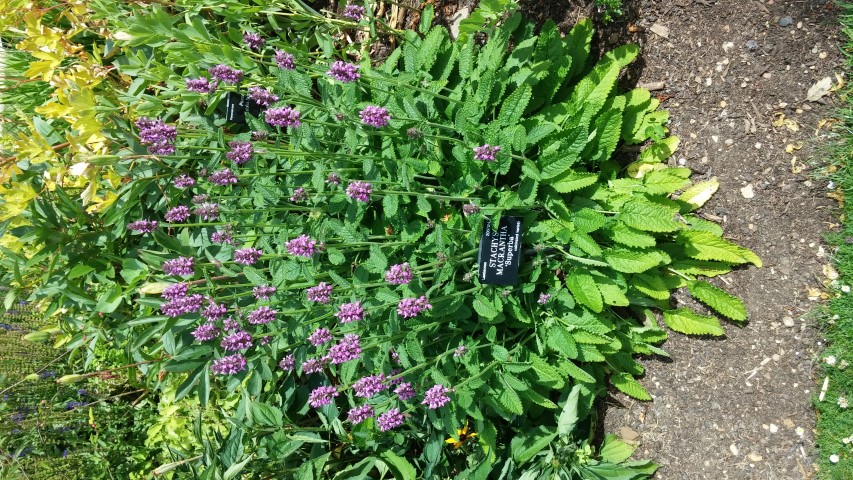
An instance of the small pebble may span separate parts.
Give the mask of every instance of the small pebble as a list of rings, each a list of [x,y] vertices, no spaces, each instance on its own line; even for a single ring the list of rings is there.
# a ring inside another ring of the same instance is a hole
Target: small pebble
[[[780,18],[779,23],[780,27],[787,27],[793,24],[793,20],[791,16],[787,16]]]
[[[771,423],[769,427],[770,434],[771,433],[777,433],[779,429],[780,428],[776,425]]]
[[[758,42],[755,40],[748,40],[745,45],[748,50],[753,51],[757,49],[758,47]]]

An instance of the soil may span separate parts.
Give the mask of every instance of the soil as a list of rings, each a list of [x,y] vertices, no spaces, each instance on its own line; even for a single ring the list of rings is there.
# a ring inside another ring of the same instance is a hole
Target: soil
[[[820,384],[813,374],[822,342],[812,314],[820,299],[808,293],[828,284],[822,267],[831,263],[831,250],[821,242],[826,233],[839,227],[839,213],[832,186],[814,174],[821,169],[822,145],[832,136],[825,122],[838,106],[832,93],[816,101],[806,101],[808,90],[818,81],[844,72],[839,8],[824,0],[623,0],[624,15],[611,24],[599,27],[595,44],[601,52],[626,43],[639,43],[642,54],[621,81],[623,88],[664,82],[655,92],[670,112],[670,133],[681,138],[681,146],[670,162],[694,169],[694,182],[717,177],[721,188],[700,214],[723,225],[726,237],[755,251],[764,260],[764,268],[743,268],[712,282],[744,299],[750,316],[745,324],[728,323],[724,340],[690,337],[673,332],[664,347],[672,359],[650,358],[643,361],[648,372],[642,382],[655,399],[651,402],[637,402],[615,391],[605,401],[603,429],[640,443],[634,458],[649,458],[662,465],[655,479],[799,479],[815,477],[814,412],[811,406]],[[551,17],[565,32],[582,16],[595,16],[595,7],[585,0],[523,0],[520,10],[541,23]],[[439,2],[435,11],[446,18],[473,1]],[[675,295],[674,305],[691,303],[686,293]]]

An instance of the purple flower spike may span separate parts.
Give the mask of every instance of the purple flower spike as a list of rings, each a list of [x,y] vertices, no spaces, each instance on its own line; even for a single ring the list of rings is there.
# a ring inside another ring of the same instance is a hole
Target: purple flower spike
[[[478,213],[480,211],[480,207],[475,204],[471,203],[462,206],[462,208],[463,214],[467,216],[470,215]]]
[[[333,364],[341,364],[349,361],[358,359],[361,355],[360,340],[358,334],[347,334],[337,343],[330,348],[328,354],[325,358]]]
[[[380,415],[377,420],[377,424],[379,427],[380,431],[387,431],[397,427],[403,424],[404,418],[398,408],[393,408],[388,411]]]
[[[551,295],[546,293],[541,293],[538,300],[537,301],[538,304],[542,305],[546,304],[550,301]]]
[[[127,224],[128,229],[134,232],[147,233],[151,233],[158,228],[158,221],[140,220]]]
[[[404,318],[413,318],[425,310],[432,309],[432,305],[427,300],[425,296],[422,296],[418,298],[404,298],[398,303],[397,314]]]
[[[189,287],[187,283],[178,283],[170,285],[164,289],[161,295],[164,298],[170,300],[174,300],[185,297],[187,295]]]
[[[261,300],[268,300],[276,291],[276,287],[263,285],[253,287],[253,295],[256,299]]]
[[[246,369],[247,365],[246,359],[243,355],[236,353],[214,361],[211,367],[211,372],[218,375],[230,375],[235,374]]]
[[[218,83],[204,77],[193,79],[186,79],[186,87],[188,91],[200,93],[211,93],[217,89]]]
[[[333,398],[339,395],[336,388],[331,386],[321,386],[314,389],[309,396],[309,405],[314,408],[316,408],[330,404]]]
[[[311,287],[306,290],[306,296],[309,301],[323,304],[327,304],[329,302],[333,287],[325,282],[322,282],[315,287]]]
[[[372,191],[372,187],[370,183],[358,181],[353,181],[347,186],[346,193],[347,195],[357,201],[364,202],[369,202]]]
[[[192,333],[196,341],[203,342],[211,340],[215,338],[219,333],[219,329],[214,325],[210,323],[204,323],[196,328]]]
[[[226,306],[218,304],[212,301],[211,300],[204,309],[201,314],[208,322],[212,322],[224,317],[228,310]]]
[[[326,364],[325,361],[313,358],[305,361],[301,366],[303,374],[307,375],[322,372]]]
[[[350,19],[357,22],[363,17],[365,13],[365,9],[363,6],[355,5],[347,5],[344,10],[342,16]]]
[[[250,161],[253,153],[253,146],[251,142],[246,142],[234,140],[228,143],[231,150],[226,153],[226,158],[230,160],[237,165],[242,165]]]
[[[222,82],[236,84],[242,80],[243,76],[243,71],[234,69],[225,65],[221,64],[210,68],[208,71],[213,78]]]
[[[414,397],[415,393],[412,384],[408,382],[404,382],[399,385],[394,391],[394,392],[398,397],[401,401],[407,401]]]
[[[362,320],[364,317],[364,310],[360,301],[344,304],[339,307],[339,311],[335,315],[339,319],[341,323],[349,323]]]
[[[240,264],[247,265],[251,265],[257,262],[260,258],[263,253],[262,250],[249,247],[250,248],[239,249],[234,252],[234,262]]]
[[[279,101],[279,97],[271,92],[261,87],[254,86],[249,88],[249,98],[259,105],[264,106],[269,106],[278,101]]]
[[[196,182],[193,178],[183,174],[174,179],[172,183],[175,187],[180,188],[186,188],[194,186]]]
[[[301,125],[300,116],[300,112],[290,107],[280,107],[276,108],[270,108],[264,113],[266,122],[272,126],[297,128]]]
[[[260,34],[252,32],[246,32],[243,36],[243,40],[250,49],[257,52],[261,50],[265,44],[265,40]]]
[[[335,186],[339,185],[341,181],[341,177],[336,173],[331,173],[326,177],[325,182],[328,184],[335,185]]]
[[[404,263],[391,266],[385,274],[385,280],[392,285],[400,285],[407,284],[411,281],[413,276],[412,273],[411,268],[408,263]]]
[[[352,82],[360,78],[360,74],[358,71],[360,67],[357,65],[348,63],[341,61],[335,61],[331,66],[327,74],[337,80],[346,83]]]
[[[296,256],[300,256],[310,258],[316,250],[316,241],[312,239],[308,236],[303,234],[298,237],[291,240],[286,243],[286,249],[289,254]]]
[[[290,201],[294,203],[298,203],[303,202],[307,200],[307,195],[305,190],[302,186],[295,189],[290,197]]]
[[[454,351],[453,355],[456,359],[463,356],[468,352],[468,348],[464,345],[459,345]]]
[[[354,424],[359,424],[366,420],[367,418],[371,418],[375,416],[374,408],[370,405],[365,404],[351,409],[349,410],[347,420]]]
[[[203,295],[195,294],[189,296],[178,298],[170,301],[160,307],[162,313],[172,318],[175,318],[188,313],[197,312],[201,307],[203,303]]]
[[[278,66],[283,69],[288,70],[292,70],[295,68],[294,59],[293,55],[281,50],[276,50],[275,55],[275,61]]]
[[[382,391],[388,389],[384,382],[384,376],[380,374],[381,375],[373,375],[364,377],[356,381],[352,386],[355,396],[366,398],[371,398]]]
[[[251,324],[257,325],[258,324],[266,324],[276,319],[277,311],[267,306],[262,306],[250,313],[247,320]]]
[[[219,205],[215,203],[208,203],[206,202],[199,205],[194,209],[193,213],[199,216],[202,220],[209,221],[214,221],[218,219],[219,215]]]
[[[388,125],[390,120],[390,115],[385,108],[382,107],[369,105],[367,106],[359,112],[361,119],[364,124],[378,128],[384,127]]]
[[[234,185],[238,183],[238,179],[234,173],[230,169],[226,168],[215,172],[208,177],[208,180],[212,183],[219,186],[223,186]]]
[[[141,117],[136,121],[136,125],[139,130],[139,138],[141,143],[148,146],[148,151],[153,155],[170,155],[175,153],[174,143],[177,136],[177,128],[167,125],[160,119],[150,119],[145,117]]]
[[[165,220],[172,223],[178,223],[186,221],[191,215],[190,209],[186,206],[180,205],[168,210],[165,216]]]
[[[235,351],[244,350],[252,347],[253,343],[251,334],[241,330],[230,334],[221,340],[220,346],[227,351]]]
[[[490,147],[489,144],[485,144],[482,146],[474,148],[474,159],[483,161],[492,162],[496,160],[495,156],[502,148],[498,146]]]
[[[318,328],[308,337],[308,341],[315,346],[320,346],[332,340],[333,338],[329,330],[324,328]]]
[[[290,372],[294,370],[295,366],[295,359],[293,354],[289,354],[282,358],[278,365],[282,370]]]
[[[178,258],[165,261],[162,266],[163,270],[167,275],[183,276],[194,275],[194,260],[190,257],[178,257]]]
[[[451,390],[439,384],[437,384],[425,392],[424,400],[420,403],[426,405],[427,405],[429,409],[434,409],[439,408],[450,402],[450,399],[447,395]]]

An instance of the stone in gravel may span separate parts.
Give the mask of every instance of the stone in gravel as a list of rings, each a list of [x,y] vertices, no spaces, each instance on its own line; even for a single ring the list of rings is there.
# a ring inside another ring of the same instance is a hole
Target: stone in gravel
[[[669,28],[659,23],[654,23],[650,28],[651,32],[664,38],[669,38]]]
[[[748,50],[753,51],[757,49],[759,45],[757,41],[755,40],[750,40],[746,42],[745,46]]]
[[[762,461],[763,457],[759,454],[754,452],[747,455],[750,461],[757,462]]]
[[[731,444],[729,448],[731,452],[733,455],[737,455],[739,454],[739,450],[737,446],[733,444]]]
[[[746,186],[740,189],[742,196],[747,199],[750,199],[755,197],[754,188],[752,184],[751,183]]]
[[[782,320],[785,326],[790,328],[795,326],[795,322],[793,318],[789,316],[785,316]]]
[[[769,425],[769,429],[770,433],[777,433],[779,429],[780,428],[776,425],[772,423]]]
[[[793,20],[791,16],[786,16],[779,19],[779,25],[783,27],[787,27],[793,24]]]

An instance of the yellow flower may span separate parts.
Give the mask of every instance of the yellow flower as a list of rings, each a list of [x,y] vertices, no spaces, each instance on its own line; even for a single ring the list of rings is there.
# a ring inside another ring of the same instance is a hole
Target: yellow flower
[[[456,438],[451,437],[445,440],[445,443],[452,444],[454,450],[460,448],[464,443],[473,438],[477,436],[477,433],[472,431],[469,432],[469,423],[466,418],[466,423],[462,429],[457,430]]]

